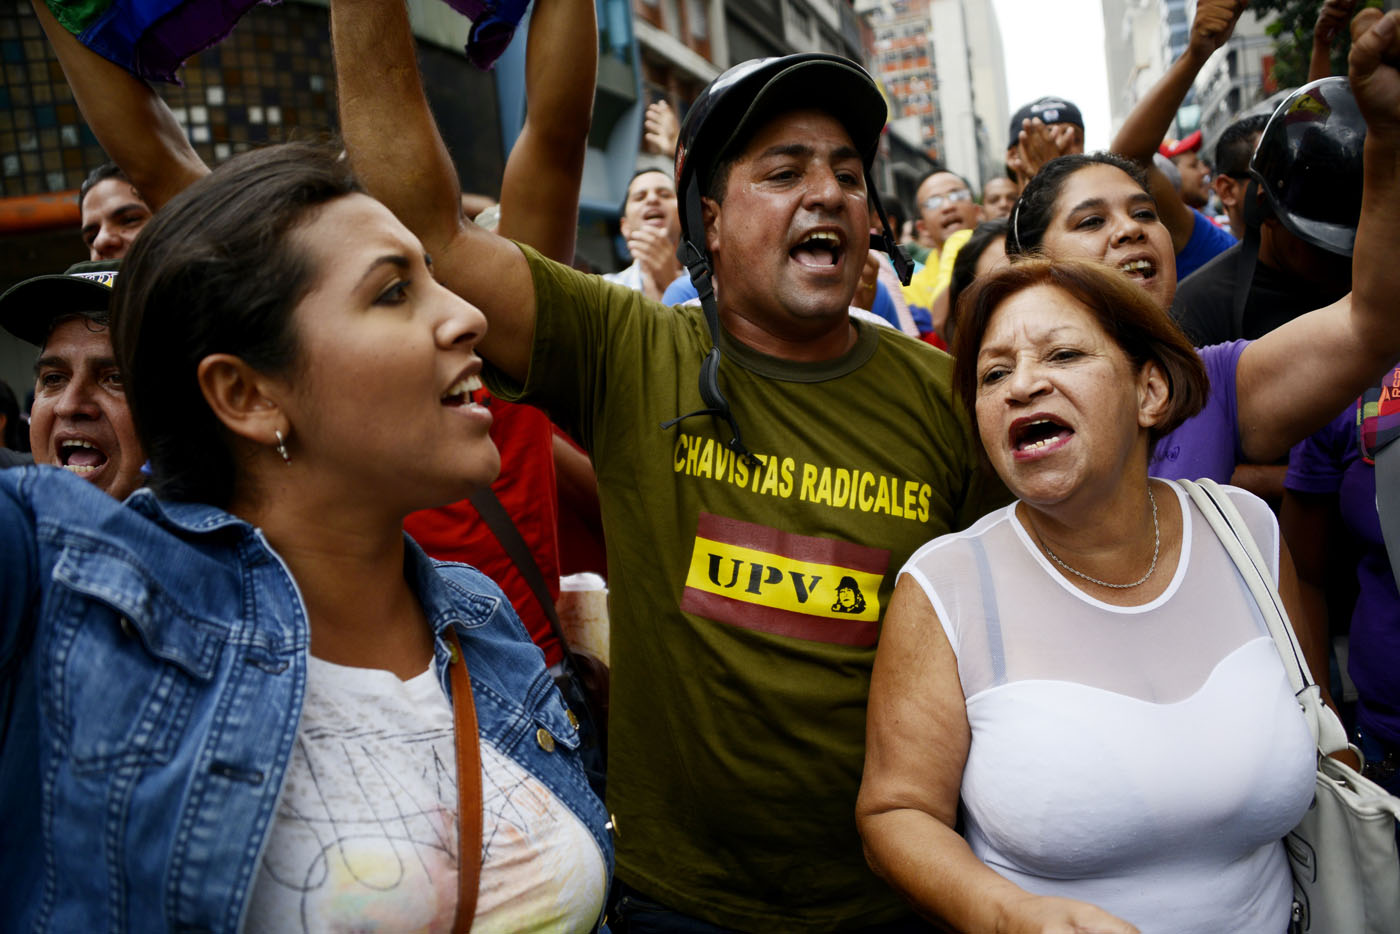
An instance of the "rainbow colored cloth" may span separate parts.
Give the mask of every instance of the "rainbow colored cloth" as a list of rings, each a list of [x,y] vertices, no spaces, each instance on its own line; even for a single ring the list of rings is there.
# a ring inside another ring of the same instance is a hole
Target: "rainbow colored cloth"
[[[43,0],[60,23],[90,49],[144,79],[179,84],[177,72],[188,58],[225,39],[242,16],[259,3],[275,5],[278,0]],[[468,59],[481,70],[490,69],[508,45],[529,4],[529,0],[446,0],[449,6],[470,18],[472,25],[465,49]]]
[[[1374,464],[1375,452],[1400,436],[1400,366],[1389,372],[1379,385],[1367,391],[1358,401],[1356,410],[1360,451],[1366,463]]]

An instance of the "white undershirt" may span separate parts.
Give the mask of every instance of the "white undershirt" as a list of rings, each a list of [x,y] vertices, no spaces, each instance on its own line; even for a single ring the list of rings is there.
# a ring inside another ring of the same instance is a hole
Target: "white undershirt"
[[[1287,928],[1293,886],[1281,838],[1300,820],[1313,796],[1316,751],[1258,607],[1213,530],[1178,487],[1174,489],[1184,522],[1178,567],[1167,589],[1151,602],[1129,607],[1106,604],[1085,593],[1046,559],[1011,506],[919,549],[904,568],[926,592],[955,653],[972,737],[960,787],[969,847],[994,870],[1030,892],[1085,900],[1131,922],[1146,934],[1278,934]],[[1227,488],[1277,580],[1279,530],[1266,504],[1244,492]]]
[[[457,791],[452,709],[432,669],[404,682],[385,670],[344,667],[311,657],[305,704],[270,836],[254,885],[247,917],[249,931],[362,932],[450,932],[457,902]],[[474,932],[574,931],[590,929],[601,912],[607,880],[602,853],[583,823],[531,774],[487,742],[481,742],[483,805],[482,867]]]

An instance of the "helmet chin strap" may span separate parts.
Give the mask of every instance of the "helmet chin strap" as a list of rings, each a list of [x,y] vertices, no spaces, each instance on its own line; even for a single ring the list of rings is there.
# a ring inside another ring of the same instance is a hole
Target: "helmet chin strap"
[[[707,256],[689,239],[684,239],[677,252],[677,257],[687,270],[698,294],[712,341],[712,346],[701,366],[699,377],[699,393],[705,407],[662,422],[661,427],[664,431],[693,416],[710,415],[720,417],[728,423],[732,436],[727,446],[752,469],[759,469],[763,465],[743,444],[739,427],[728,402],[719,385],[718,375],[720,360],[720,325],[713,287],[713,273]],[[692,175],[683,198],[688,230],[703,232],[704,228],[700,197],[696,178]]]
[[[902,285],[908,286],[913,272],[913,263],[909,256],[898,246],[895,235],[879,197],[873,180],[867,171],[866,178],[868,198],[881,222],[882,233],[871,235],[871,248],[885,252],[890,258],[895,271]]]
[[[1236,259],[1235,283],[1232,298],[1232,317],[1235,335],[1242,333],[1244,316],[1257,264],[1261,235],[1260,231],[1263,221],[1274,215],[1266,199],[1260,194],[1257,181],[1251,177],[1247,185],[1244,197],[1244,212],[1245,230]]]

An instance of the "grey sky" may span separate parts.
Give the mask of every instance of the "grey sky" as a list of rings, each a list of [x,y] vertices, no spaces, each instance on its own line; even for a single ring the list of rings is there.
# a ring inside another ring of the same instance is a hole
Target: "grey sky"
[[[1020,106],[1045,95],[1059,95],[1075,103],[1081,110],[1086,126],[1086,148],[1090,151],[1106,148],[1109,142],[1110,116],[1105,62],[1102,8],[1100,0],[992,0],[1001,32],[1006,62],[1009,111],[1013,113]]]

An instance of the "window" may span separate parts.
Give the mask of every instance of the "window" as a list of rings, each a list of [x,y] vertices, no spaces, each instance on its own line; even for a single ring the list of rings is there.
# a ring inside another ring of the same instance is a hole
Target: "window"
[[[800,39],[810,41],[812,37],[812,25],[810,12],[790,1],[784,5],[786,24],[789,33]]]
[[[707,0],[687,0],[686,5],[687,23],[691,39],[704,40],[708,38],[709,12]]]

